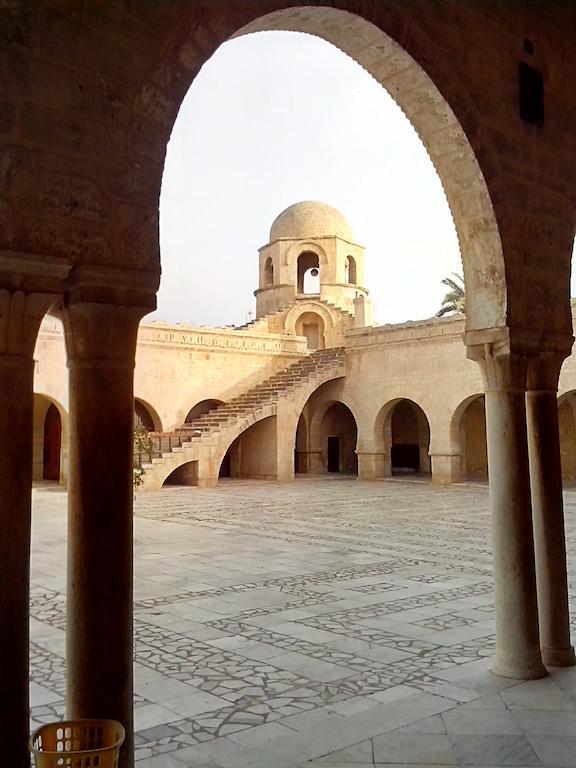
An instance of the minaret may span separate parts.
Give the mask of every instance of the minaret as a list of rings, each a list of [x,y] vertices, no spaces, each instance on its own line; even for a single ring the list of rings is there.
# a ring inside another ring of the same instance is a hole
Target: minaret
[[[301,301],[315,298],[331,303],[353,314],[360,303],[359,299],[366,299],[368,292],[364,286],[364,248],[354,242],[351,228],[345,217],[336,209],[321,202],[305,201],[290,206],[279,215],[272,224],[269,242],[259,250],[260,267],[259,272],[259,287],[256,293],[256,314],[258,318]]]

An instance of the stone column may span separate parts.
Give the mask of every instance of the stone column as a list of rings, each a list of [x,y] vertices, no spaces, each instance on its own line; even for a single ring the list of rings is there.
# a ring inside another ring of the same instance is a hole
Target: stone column
[[[67,715],[71,718],[115,718],[126,728],[126,740],[121,752],[121,767],[128,768],[133,762],[133,705],[132,654],[133,571],[132,474],[133,427],[133,376],[138,322],[147,309],[86,301],[81,297],[79,301],[68,300],[63,313],[68,357],[70,389],[70,449],[67,612]]]
[[[389,458],[383,451],[377,451],[359,449],[355,450],[358,458],[358,480],[373,481],[387,477],[391,475],[390,463]]]
[[[293,414],[290,409],[283,404],[279,404],[276,417],[276,480],[279,482],[293,482],[295,477],[295,453],[296,433],[298,421],[298,416]]]
[[[29,730],[29,605],[32,463],[33,455],[33,398],[34,348],[40,323],[56,296],[44,294],[26,294],[21,291],[0,290],[0,591],[0,740],[5,764],[19,768],[29,768],[28,742]]]
[[[312,450],[308,451],[308,473],[314,475],[321,475],[326,473],[326,458],[324,452],[320,449],[318,450]]]
[[[495,674],[516,679],[532,679],[544,676],[546,671],[542,663],[540,650],[528,455],[525,401],[527,358],[522,349],[513,350],[503,328],[503,337],[498,341],[468,348],[468,356],[480,363],[485,378],[488,459],[490,482],[490,503],[493,547],[496,633],[496,652],[492,669]]]
[[[430,453],[432,480],[433,484],[444,485],[461,482],[461,455],[454,453],[436,453]]]
[[[562,483],[558,420],[557,387],[561,365],[566,354],[544,353],[530,363],[526,402],[533,518],[534,526],[541,651],[544,664],[554,666],[568,666],[576,664],[576,660],[570,640],[570,628]]]

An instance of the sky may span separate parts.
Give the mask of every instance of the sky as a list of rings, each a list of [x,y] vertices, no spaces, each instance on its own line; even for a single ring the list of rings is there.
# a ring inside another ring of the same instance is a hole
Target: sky
[[[256,307],[253,292],[258,286],[258,248],[268,242],[270,224],[283,209],[300,200],[319,200],[337,207],[349,220],[356,241],[366,247],[366,285],[374,302],[378,324],[427,318],[437,313],[446,290],[440,280],[452,272],[462,272],[457,238],[441,183],[417,134],[387,92],[353,60],[324,40],[298,33],[270,32],[247,35],[223,44],[200,71],[183,102],[167,150],[160,206],[160,227],[162,274],[157,311],[147,318],[211,326],[244,323]]]

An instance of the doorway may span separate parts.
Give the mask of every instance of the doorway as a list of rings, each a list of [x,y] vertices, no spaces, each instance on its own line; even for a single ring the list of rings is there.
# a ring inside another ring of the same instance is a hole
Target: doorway
[[[340,472],[340,437],[329,436],[327,439],[327,472]]]
[[[51,404],[48,409],[46,415],[44,425],[43,464],[43,479],[53,481],[60,481],[61,430],[62,431],[60,415],[55,405]]]

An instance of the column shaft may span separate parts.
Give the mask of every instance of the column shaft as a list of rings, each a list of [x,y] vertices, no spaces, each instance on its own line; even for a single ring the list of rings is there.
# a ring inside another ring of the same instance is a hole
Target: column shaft
[[[70,374],[70,450],[67,617],[67,715],[72,718],[112,718],[121,722],[126,730],[126,739],[121,751],[120,766],[126,768],[133,764],[133,641],[132,637],[133,605],[133,494],[132,483],[133,419],[133,373],[139,313],[135,309],[88,303],[67,307],[64,315]]]
[[[487,440],[490,483],[490,505],[492,520],[496,622],[496,652],[493,667],[494,674],[517,679],[531,679],[546,675],[540,655],[533,535],[532,524],[524,391],[510,388],[493,388],[486,391]]]
[[[544,664],[565,666],[573,665],[576,661],[570,641],[570,635],[566,551],[562,490],[562,481],[556,391],[528,391],[526,398],[530,474],[534,528],[541,651]]]
[[[132,472],[133,372],[129,367],[106,366],[107,360],[94,367],[72,363],[70,371],[70,452],[67,621],[67,711],[70,718],[102,717],[118,719],[124,726],[128,735],[123,754],[130,754],[132,741],[132,581],[133,575]]]
[[[297,425],[297,420],[290,411],[279,408],[276,418],[276,478],[278,482],[293,482],[295,478],[295,453],[296,431],[295,422]]]
[[[33,357],[0,354],[0,636],[0,742],[3,746],[3,761],[15,768],[29,768],[29,757],[27,743],[29,732],[29,596],[30,562],[33,407]]]

